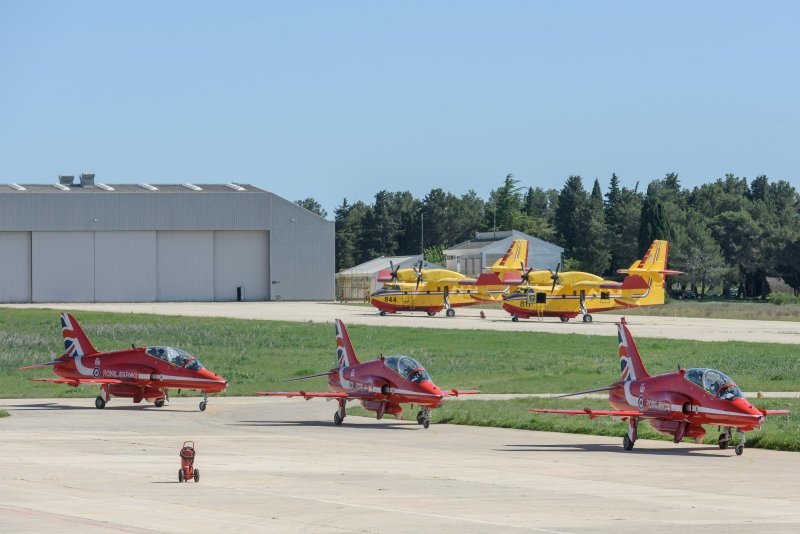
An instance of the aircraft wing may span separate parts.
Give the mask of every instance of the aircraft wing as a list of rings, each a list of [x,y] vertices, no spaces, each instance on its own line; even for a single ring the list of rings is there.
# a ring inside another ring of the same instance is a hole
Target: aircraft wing
[[[316,392],[297,391],[293,392],[258,392],[255,394],[262,396],[277,396],[290,398],[293,397],[303,397],[307,400],[314,398],[332,398],[339,399],[362,398],[368,395],[367,393],[362,393],[354,392],[350,393],[342,392]]]
[[[631,417],[643,417],[644,413],[637,410],[594,410],[587,408],[580,410],[556,409],[533,409],[528,411],[540,413],[552,413],[566,415],[587,415],[591,419],[601,416],[618,417],[622,418]]]
[[[105,378],[86,378],[76,379],[54,378],[30,378],[31,381],[49,382],[59,384],[67,384],[71,386],[76,387],[81,384],[119,384],[123,382],[119,379]]]
[[[448,390],[442,390],[444,395],[447,397],[457,397],[463,395],[472,395],[479,394],[481,390],[465,390],[452,389]]]
[[[760,409],[760,410],[765,416],[786,415],[792,413],[788,410],[770,410]]]

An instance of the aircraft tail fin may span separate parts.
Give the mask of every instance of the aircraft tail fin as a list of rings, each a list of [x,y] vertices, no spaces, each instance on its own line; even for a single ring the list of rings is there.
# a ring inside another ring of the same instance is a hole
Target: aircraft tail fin
[[[621,379],[623,382],[628,381],[639,380],[650,376],[644,365],[633,337],[628,329],[624,316],[618,324],[619,358],[620,356]]]
[[[96,348],[91,343],[76,319],[70,313],[62,313],[60,317],[64,342],[65,353],[70,357],[94,354],[98,352]]]
[[[520,272],[521,266],[528,267],[528,256],[529,242],[525,239],[514,239],[505,254],[492,265],[490,269],[494,273],[515,272]]]
[[[349,367],[360,363],[357,357],[344,324],[340,319],[335,319],[337,351],[337,363],[339,367]]]
[[[622,269],[618,271],[627,275],[623,281],[622,289],[624,294],[624,298],[632,300],[634,304],[638,306],[659,305],[665,302],[666,275],[683,274],[679,271],[669,270],[667,266],[669,242],[665,240],[654,240],[641,260],[637,260],[627,269]]]

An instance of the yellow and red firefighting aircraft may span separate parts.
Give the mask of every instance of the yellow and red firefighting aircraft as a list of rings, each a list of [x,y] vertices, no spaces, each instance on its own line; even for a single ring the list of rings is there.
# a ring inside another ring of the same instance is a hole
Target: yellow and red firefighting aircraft
[[[558,273],[560,264],[555,271],[522,269],[523,282],[515,292],[505,295],[503,299],[503,308],[511,314],[512,320],[516,322],[519,318],[542,317],[559,317],[563,323],[581,313],[584,322],[592,322],[592,312],[600,312],[633,307],[660,305],[664,303],[665,279],[668,275],[681,274],[681,271],[667,270],[668,242],[663,240],[655,240],[642,259],[635,261],[629,268],[616,271],[626,275],[622,282],[610,281],[589,273],[575,271]]]
[[[384,286],[371,294],[370,299],[372,305],[379,309],[381,316],[400,311],[425,311],[430,317],[445,308],[447,317],[455,316],[454,308],[473,305],[485,302],[496,302],[501,300],[503,294],[515,288],[524,281],[519,274],[519,265],[526,266],[528,257],[528,241],[524,239],[515,239],[503,257],[499,259],[484,273],[477,278],[471,278],[457,272],[445,269],[422,269],[422,262],[411,268],[400,269],[390,263],[391,269],[382,270],[378,276],[378,282],[385,282]]]

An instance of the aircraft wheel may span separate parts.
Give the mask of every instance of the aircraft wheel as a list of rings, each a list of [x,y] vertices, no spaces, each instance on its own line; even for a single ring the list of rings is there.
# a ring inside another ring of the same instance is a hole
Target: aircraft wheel
[[[513,323],[514,322],[518,322],[519,321],[519,317],[516,315],[512,315],[511,319]]]
[[[163,398],[159,399],[157,399],[154,401],[154,405],[156,408],[160,408],[164,406],[165,402],[165,399]]]
[[[199,469],[195,469],[194,472],[194,480],[196,483],[200,481]]]
[[[583,317],[583,322],[587,323],[591,323],[592,321],[592,316],[589,314],[585,314]]]
[[[426,419],[427,420],[424,420],[422,424],[425,429],[429,428],[430,424],[430,420]]]
[[[564,316],[560,316],[560,321],[563,323],[565,323],[569,321],[569,317]]]
[[[430,318],[431,317],[435,316],[436,312],[432,311],[428,311],[427,314]]]
[[[340,426],[342,424],[343,420],[338,411],[334,413],[334,422],[336,426]]]
[[[729,439],[727,435],[723,433],[724,434],[720,434],[719,438],[718,443],[719,448],[723,450],[728,448],[729,444]]]
[[[95,405],[97,409],[102,409],[106,406],[106,402],[102,397],[98,396],[95,401]]]
[[[207,404],[205,401],[201,401],[199,404],[199,407],[200,411],[205,411]]]
[[[380,317],[381,315],[382,317],[387,315],[387,312],[385,311],[380,311],[379,313]]]
[[[735,447],[735,451],[736,455],[742,455],[744,451],[744,445],[740,444],[739,444]]]
[[[183,469],[179,469],[178,475],[178,479],[181,483],[185,481]]]
[[[447,309],[446,314],[447,317],[453,317],[455,314],[455,310],[451,308],[449,309]]]
[[[633,449],[634,445],[634,443],[626,434],[623,439],[623,445],[624,449],[629,451]]]
[[[423,424],[424,422],[424,417],[422,411],[419,411],[417,415],[416,416],[416,420],[418,424]]]

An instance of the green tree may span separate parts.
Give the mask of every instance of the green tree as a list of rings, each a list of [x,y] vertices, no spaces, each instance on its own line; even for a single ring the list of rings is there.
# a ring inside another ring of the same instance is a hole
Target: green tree
[[[673,266],[684,273],[681,277],[698,290],[698,294],[702,299],[712,287],[721,286],[726,278],[730,278],[731,269],[727,266],[721,250],[711,233],[707,220],[698,212],[693,210],[688,213],[686,233],[687,237],[686,245],[678,256],[673,254],[674,265]]]
[[[323,209],[321,205],[312,197],[309,197],[303,200],[299,200],[295,201],[296,204],[324,218],[327,218],[327,211]]]
[[[580,176],[574,175],[568,178],[558,197],[558,204],[555,215],[555,224],[557,237],[560,243],[564,247],[566,257],[576,258],[581,234],[584,230],[585,223],[582,219],[586,214],[588,198]]]
[[[365,203],[359,201],[351,206],[345,197],[342,204],[335,209],[335,250],[336,270],[345,269],[361,263],[365,256],[361,250],[360,245],[362,239],[363,223],[369,208]]]
[[[362,251],[369,259],[381,256],[392,256],[396,254],[398,246],[398,237],[400,229],[400,223],[392,212],[391,202],[392,198],[391,194],[384,190],[376,194],[374,203],[366,213],[364,220],[361,244]]]
[[[508,174],[505,179],[503,184],[500,188],[493,190],[490,194],[488,203],[491,207],[486,214],[486,226],[491,229],[504,230],[509,230],[514,229],[516,223],[521,219],[522,211],[522,202],[521,187],[519,187],[519,181],[515,179],[513,174]]]
[[[612,174],[608,193],[606,194],[605,211],[608,247],[610,255],[610,266],[612,270],[628,267],[634,260],[638,259],[638,236],[640,228],[640,220],[642,208],[642,195],[634,189],[620,187],[620,182],[616,175]]]
[[[649,190],[644,200],[641,211],[639,237],[638,239],[639,251],[638,256],[642,256],[653,241],[657,239],[672,240],[672,230],[662,202],[657,198],[657,194]]]

